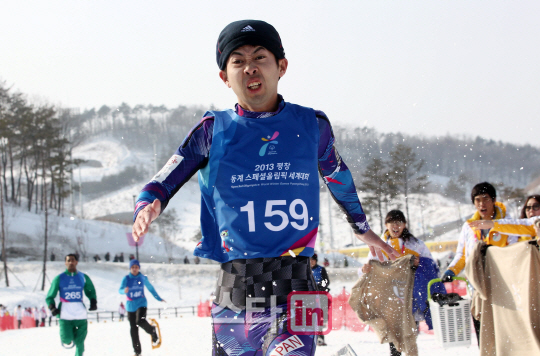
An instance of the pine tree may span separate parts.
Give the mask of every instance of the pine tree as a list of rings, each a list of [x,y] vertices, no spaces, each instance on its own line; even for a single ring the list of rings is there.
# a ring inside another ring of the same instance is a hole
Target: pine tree
[[[389,200],[395,197],[397,193],[397,187],[391,178],[388,168],[388,164],[382,159],[375,156],[362,174],[363,178],[359,187],[359,191],[367,193],[367,195],[363,200],[365,207],[368,211],[372,209],[376,210],[380,221],[380,228],[381,234],[384,229],[383,224],[383,204],[387,204]]]
[[[396,145],[394,149],[389,153],[390,157],[390,175],[394,183],[398,188],[400,193],[404,195],[407,219],[410,227],[412,226],[409,213],[409,194],[414,193],[424,193],[429,183],[427,176],[420,173],[425,163],[422,159],[418,160],[416,154],[410,146],[401,143]]]

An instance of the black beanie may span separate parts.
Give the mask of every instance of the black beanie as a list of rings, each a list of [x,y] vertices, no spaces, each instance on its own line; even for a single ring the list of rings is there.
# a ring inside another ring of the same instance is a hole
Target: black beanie
[[[274,54],[277,60],[285,58],[285,53],[278,33],[273,26],[263,21],[257,20],[243,20],[233,22],[226,26],[219,35],[216,47],[216,59],[220,70],[225,70],[227,61],[231,53],[236,49],[245,45],[262,46]]]

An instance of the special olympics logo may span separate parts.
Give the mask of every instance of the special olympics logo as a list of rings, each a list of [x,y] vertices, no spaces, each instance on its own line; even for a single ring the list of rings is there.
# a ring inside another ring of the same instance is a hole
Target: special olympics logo
[[[265,155],[267,151],[267,147],[271,144],[276,146],[279,142],[274,140],[279,136],[279,132],[277,130],[271,137],[267,135],[267,138],[261,138],[261,140],[266,142],[261,148],[259,152],[260,157]],[[275,152],[275,147],[271,145],[271,151],[267,154],[277,154],[277,152]]]

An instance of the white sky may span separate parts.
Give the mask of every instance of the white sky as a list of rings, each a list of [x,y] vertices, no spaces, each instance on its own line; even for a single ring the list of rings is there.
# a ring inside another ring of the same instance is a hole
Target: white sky
[[[536,0],[520,1],[445,0],[407,1],[369,0],[328,1],[314,0],[233,1],[49,0],[0,0],[0,78],[24,93],[67,107],[98,108],[102,105],[164,104],[169,107],[192,104],[215,105],[219,108],[229,108],[236,102],[234,94],[220,81],[215,60],[215,45],[219,32],[228,22],[248,18],[261,19],[273,24],[280,33],[289,63],[288,72],[280,82],[280,91],[288,101],[324,110],[334,123],[372,126],[383,132],[423,133],[427,135],[464,134],[540,146],[540,2]]]

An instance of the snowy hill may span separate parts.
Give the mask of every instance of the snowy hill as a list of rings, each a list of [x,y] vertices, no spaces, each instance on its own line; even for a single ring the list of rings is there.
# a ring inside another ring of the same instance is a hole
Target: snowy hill
[[[95,219],[122,213],[131,220],[134,198],[146,182],[151,179],[155,166],[159,169],[161,165],[155,164],[151,153],[130,151],[123,143],[111,138],[94,139],[90,143],[82,145],[75,150],[74,157],[101,163],[101,168],[84,166],[81,170],[82,181],[93,181],[100,177],[120,172],[130,165],[137,165],[147,172],[147,178],[137,183],[121,187],[107,194],[91,199],[83,198],[84,219]],[[415,235],[429,234],[429,230],[437,225],[465,218],[472,214],[474,207],[470,204],[462,204],[435,193],[424,195],[414,195],[409,196],[410,229]],[[199,231],[200,194],[196,177],[194,177],[181,189],[171,201],[167,209],[174,208],[177,214],[178,229],[172,239],[174,243],[188,250],[192,250],[196,244],[194,237]],[[333,201],[328,202],[329,196],[326,189],[321,189],[321,224],[317,250],[338,249],[350,244],[355,245],[361,244],[353,235],[341,212]],[[372,214],[369,221],[374,232],[380,233],[380,224],[376,215]],[[451,231],[438,239],[447,240],[457,240],[457,229],[455,234]],[[403,199],[387,209],[406,208]],[[433,176],[433,181],[440,185],[445,177]],[[80,210],[77,202],[75,211],[78,215]],[[333,233],[330,239],[330,229]]]
[[[135,248],[128,245],[126,234],[131,232],[131,226],[96,220],[82,220],[75,216],[65,217],[49,214],[48,249],[48,257],[52,251],[61,259],[67,253],[78,251],[81,256],[81,260],[90,260],[96,253],[102,257],[107,251],[113,256],[118,253],[124,253],[126,260],[129,254],[135,254]],[[44,214],[39,215],[29,212],[24,209],[7,205],[6,210],[6,229],[8,256],[17,256],[24,259],[39,260],[43,258],[44,238]],[[145,261],[168,262],[168,252],[181,257],[192,253],[178,246],[168,244],[160,237],[149,233],[139,250],[140,259]]]
[[[74,149],[74,158],[86,159],[87,163],[74,171],[74,183],[82,182],[82,201],[77,193],[66,201],[66,211],[62,217],[53,212],[49,213],[49,250],[61,256],[67,251],[79,251],[85,261],[97,254],[102,257],[107,251],[113,256],[122,251],[126,257],[136,249],[127,245],[126,235],[131,229],[134,200],[145,183],[152,177],[155,167],[161,167],[154,160],[150,152],[130,150],[122,141],[107,137],[95,137]],[[185,255],[191,255],[200,234],[199,220],[200,194],[196,177],[194,177],[178,192],[168,205],[167,211],[176,211],[177,229],[167,238],[161,236],[155,223],[139,252],[142,260],[159,262],[180,261]],[[460,204],[439,194],[431,193],[424,195],[413,195],[409,196],[410,230],[417,236],[425,235],[431,240],[434,227],[468,217],[474,210],[472,204]],[[44,215],[30,212],[23,208],[6,206],[7,253],[12,257],[23,257],[27,259],[41,259],[43,254]],[[349,246],[358,246],[362,243],[355,238],[343,215],[324,188],[321,192],[321,204],[319,236],[316,247],[317,252],[326,252]],[[101,179],[115,175],[134,165],[143,177],[133,177],[136,183],[120,184],[99,194],[85,194],[85,187],[94,182],[98,184]],[[450,228],[437,235],[436,240],[457,240],[460,225],[456,223],[456,229]],[[369,218],[370,225],[377,234],[381,232],[378,217],[373,213]],[[388,206],[388,210],[398,208],[405,210],[404,199]],[[437,182],[444,178],[434,177]]]

